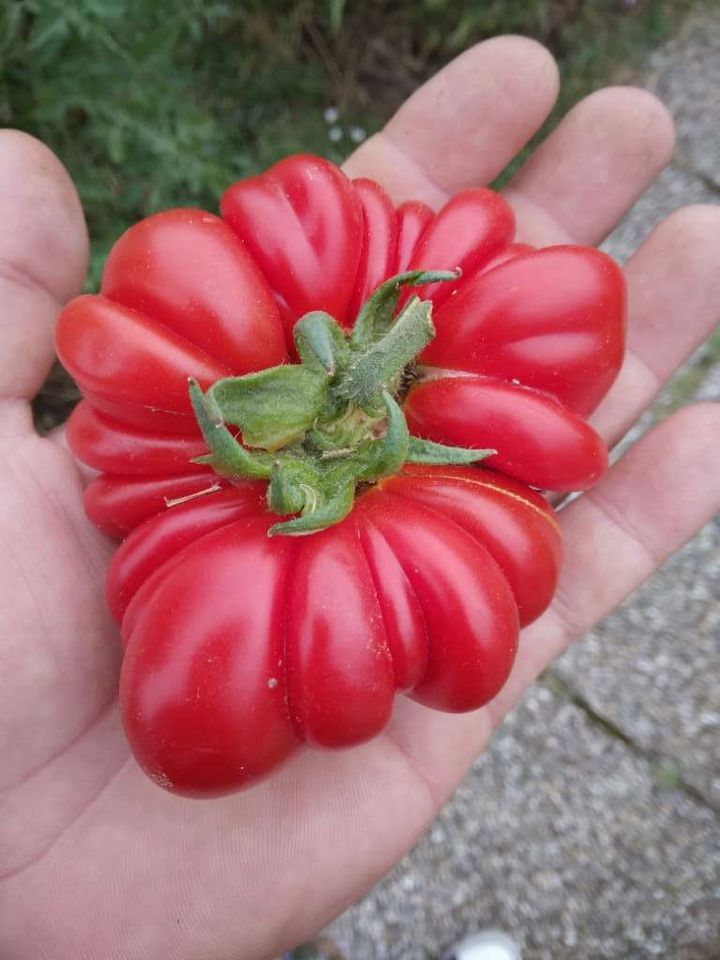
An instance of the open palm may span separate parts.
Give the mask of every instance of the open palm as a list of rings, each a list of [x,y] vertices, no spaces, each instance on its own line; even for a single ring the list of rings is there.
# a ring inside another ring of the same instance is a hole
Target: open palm
[[[82,286],[87,241],[78,201],[65,172],[45,147],[23,133],[0,132],[0,445],[0,747],[0,954],[4,960],[165,960],[238,960],[271,956],[311,935],[371,885],[409,849],[453,790],[500,720],[542,668],[572,640],[610,610],[701,525],[718,507],[720,411],[708,405],[687,409],[664,422],[614,467],[601,485],[562,511],[568,560],[553,609],[523,634],[517,666],[503,694],[489,708],[464,716],[439,715],[400,697],[389,731],[364,747],[337,753],[304,752],[268,782],[248,792],[213,802],[188,801],[160,791],[135,767],[123,739],[116,707],[119,643],[104,607],[103,579],[111,547],[82,514],[82,477],[59,437],[41,440],[33,431],[28,403],[52,362],[52,327],[61,304]],[[397,202],[412,197],[437,206],[459,188],[489,182],[541,125],[557,93],[557,71],[547,52],[529,40],[499,37],[464,54],[412,97],[383,132],[364,144],[347,163],[348,173],[377,178]],[[641,90],[605,89],[579,104],[513,180],[506,192],[517,213],[521,238],[537,244],[600,241],[668,160],[672,147],[672,125],[662,105]],[[657,228],[628,264],[631,317],[628,358],[614,389],[595,416],[595,424],[611,445],[625,432],[672,372],[711,330],[720,298],[720,209],[696,207],[679,211]]]

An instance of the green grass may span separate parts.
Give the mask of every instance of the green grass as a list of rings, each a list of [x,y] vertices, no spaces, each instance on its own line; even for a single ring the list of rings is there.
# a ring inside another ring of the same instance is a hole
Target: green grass
[[[108,247],[123,228],[150,212],[173,205],[202,205],[214,210],[224,186],[294,150],[310,150],[340,161],[353,147],[348,131],[355,126],[372,133],[420,82],[463,49],[482,38],[511,30],[545,41],[559,58],[564,82],[557,113],[668,35],[676,18],[692,0],[506,0],[441,0],[352,2],[348,0],[247,0],[233,3],[205,0],[7,0],[0,8],[0,121],[40,136],[60,155],[77,183],[90,226],[93,256],[89,286],[95,286]],[[323,113],[331,104],[340,110],[340,142],[331,143]]]

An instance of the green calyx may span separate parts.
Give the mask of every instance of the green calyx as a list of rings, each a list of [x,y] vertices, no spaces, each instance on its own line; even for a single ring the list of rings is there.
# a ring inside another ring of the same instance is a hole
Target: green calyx
[[[266,479],[268,508],[281,516],[295,515],[271,527],[269,534],[301,535],[313,533],[340,521],[351,511],[357,486],[397,473],[405,463],[467,464],[479,461],[496,451],[451,447],[410,436],[404,414],[396,399],[403,387],[403,378],[413,361],[434,336],[430,303],[413,296],[395,318],[402,287],[457,279],[458,272],[414,271],[396,276],[381,285],[364,305],[349,336],[330,315],[317,311],[305,315],[293,327],[300,364],[286,364],[243,376],[216,381],[204,394],[195,380],[189,380],[190,400],[209,452],[195,462],[210,464],[217,475],[231,479]],[[243,442],[230,430],[231,426],[238,429]]]

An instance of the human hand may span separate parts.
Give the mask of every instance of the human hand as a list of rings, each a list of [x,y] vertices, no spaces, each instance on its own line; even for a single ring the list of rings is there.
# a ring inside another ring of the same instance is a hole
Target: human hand
[[[103,573],[112,548],[90,525],[82,512],[82,477],[59,436],[42,440],[34,434],[27,400],[36,392],[51,362],[53,326],[60,304],[80,290],[85,266],[86,238],[78,201],[63,169],[44,147],[21,133],[0,133],[0,204],[5,228],[0,241],[0,444],[0,536],[3,542],[0,602],[2,684],[0,802],[0,955],[5,960],[165,960],[237,960],[270,956],[310,936],[385,873],[414,843],[488,741],[493,727],[552,658],[614,607],[718,508],[718,409],[705,404],[677,413],[635,446],[595,489],[561,511],[567,554],[560,588],[551,610],[524,633],[512,678],[500,697],[484,710],[463,716],[437,714],[400,697],[387,733],[360,748],[338,753],[306,751],[264,785],[211,803],[185,800],[160,791],[138,770],[125,745],[116,708],[119,644],[104,606]],[[382,133],[361,147],[347,164],[348,173],[379,179],[397,201],[413,197],[438,205],[459,188],[490,181],[541,124],[556,94],[557,72],[545,50],[528,40],[502,37],[468,51],[414,96]],[[523,239],[538,243],[599,242],[667,161],[672,147],[671,122],[658,102],[641,90],[603,90],[580,104],[507,187]],[[678,212],[656,229],[628,265],[631,320],[627,362],[593,422],[613,444],[654,397],[661,384],[711,330],[720,300],[720,210],[697,206]]]

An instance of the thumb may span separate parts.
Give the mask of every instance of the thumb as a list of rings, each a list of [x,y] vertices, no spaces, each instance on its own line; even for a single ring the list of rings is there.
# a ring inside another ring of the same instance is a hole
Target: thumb
[[[3,228],[0,232],[0,399],[30,398],[37,392],[52,363],[54,324],[61,305],[81,290],[86,270],[88,241],[81,205],[69,175],[54,154],[38,140],[20,131],[2,130],[0,134],[0,218]]]

